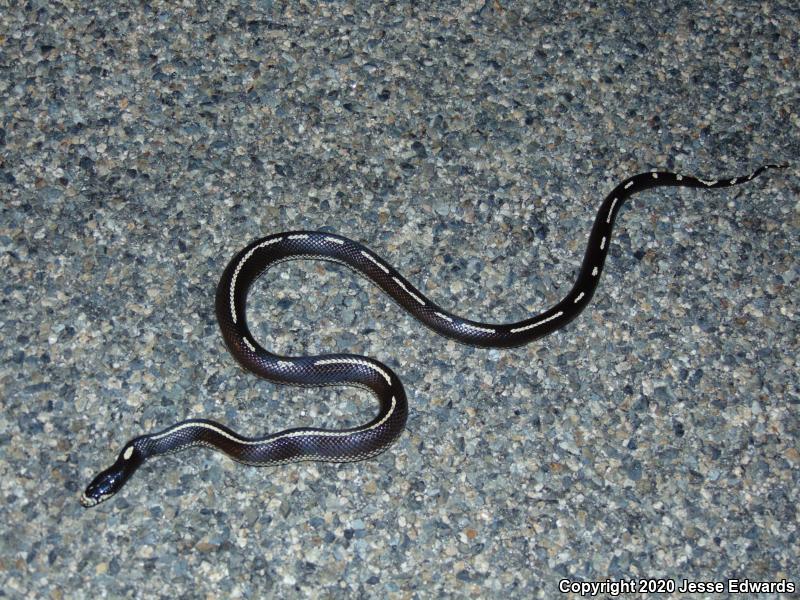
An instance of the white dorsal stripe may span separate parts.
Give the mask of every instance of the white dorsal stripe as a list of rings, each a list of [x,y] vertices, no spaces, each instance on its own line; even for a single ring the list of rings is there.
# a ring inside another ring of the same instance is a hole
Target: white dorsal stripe
[[[628,189],[634,185],[634,181],[629,181],[626,185],[625,183],[624,189]]]
[[[403,290],[420,304],[424,306],[425,302],[417,295],[406,287],[401,280],[393,276],[392,280],[400,286]]]
[[[235,309],[234,294],[237,278],[244,264],[253,254],[257,250],[280,241],[284,238],[282,237],[277,237],[263,242],[253,247],[245,254],[237,265],[231,280],[229,295],[231,315],[234,324],[238,323]]]
[[[282,434],[272,438],[260,439],[246,439],[236,434],[230,433],[212,424],[201,422],[188,422],[177,425],[160,434],[150,436],[151,440],[156,441],[182,430],[192,428],[200,428],[212,431],[228,439],[244,445],[260,445],[269,444],[284,439],[303,436],[308,437],[318,436],[323,437],[341,437],[372,430],[384,424],[391,416],[396,408],[396,399],[392,395],[390,408],[380,420],[370,425],[346,431],[310,430],[306,429]]]
[[[389,274],[389,269],[382,264],[375,258],[365,251],[361,250],[361,254],[381,269],[384,273]]]
[[[578,303],[585,295],[585,294],[586,293],[582,292],[574,299],[574,303]]]
[[[454,320],[450,317],[444,314],[439,312],[435,312],[434,314],[439,317],[447,321],[452,323],[453,321]]]
[[[256,348],[255,347],[246,337],[242,337],[243,340],[245,344],[252,352],[256,352]]]
[[[344,240],[328,236],[326,236],[324,240],[342,245],[345,243]]]
[[[548,317],[540,320],[532,324],[522,327],[509,330],[513,333],[524,331],[537,327],[560,317],[564,314],[562,310]]]
[[[614,197],[613,200],[608,212],[606,223],[610,223],[612,218],[614,209],[618,201],[618,197]]]
[[[388,373],[376,365],[368,361],[351,358],[343,358],[341,359],[324,359],[314,362],[315,366],[319,365],[342,364],[354,364],[364,366],[372,369],[381,374],[390,386],[392,383],[391,378]]]
[[[495,329],[476,326],[466,323],[460,323],[463,327],[471,330],[489,333],[495,333]]]

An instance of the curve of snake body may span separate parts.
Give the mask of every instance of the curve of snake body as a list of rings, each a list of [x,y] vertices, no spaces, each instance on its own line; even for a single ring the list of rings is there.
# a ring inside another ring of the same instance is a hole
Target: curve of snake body
[[[258,438],[247,438],[216,422],[203,419],[188,419],[155,434],[142,435],[125,443],[114,464],[96,476],[80,498],[84,506],[93,506],[115,494],[146,459],[196,446],[209,446],[244,464],[262,466],[309,460],[344,462],[362,460],[383,452],[403,431],[408,412],[405,390],[399,378],[389,367],[371,358],[350,354],[333,354],[314,356],[279,356],[262,347],[248,329],[245,312],[248,289],[267,269],[285,260],[312,259],[341,262],[371,280],[418,320],[439,334],[469,345],[500,348],[524,345],[562,328],[586,308],[596,290],[609,247],[614,221],[626,199],[638,192],[656,187],[671,186],[711,189],[724,188],[748,182],[768,168],[779,168],[786,165],[767,165],[744,177],[722,180],[707,180],[666,172],[641,173],[622,181],[603,201],[596,216],[576,282],[564,298],[546,311],[518,322],[501,324],[472,321],[454,314],[434,303],[386,262],[368,248],[348,238],[323,232],[303,231],[280,233],[253,241],[232,259],[220,279],[216,295],[216,315],[228,349],[244,368],[272,382],[305,386],[347,385],[364,387],[375,394],[380,409],[370,422],[350,429],[332,430],[309,427],[291,429]]]

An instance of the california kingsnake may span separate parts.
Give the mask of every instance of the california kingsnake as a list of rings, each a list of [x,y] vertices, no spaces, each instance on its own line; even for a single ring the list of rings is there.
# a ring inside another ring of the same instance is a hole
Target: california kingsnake
[[[196,446],[209,446],[244,464],[263,466],[306,460],[341,462],[363,460],[384,451],[402,432],[408,414],[406,395],[400,380],[389,367],[371,358],[348,354],[292,357],[273,354],[260,346],[247,327],[245,310],[248,289],[271,266],[289,259],[318,259],[342,263],[371,280],[418,320],[440,334],[466,344],[483,347],[510,347],[523,345],[558,330],[577,317],[589,303],[597,287],[609,247],[614,220],[626,199],[638,192],[654,187],[673,186],[716,189],[748,182],[768,168],[782,168],[777,165],[768,165],[743,178],[710,181],[668,172],[640,173],[618,184],[600,205],[577,280],[567,295],[554,306],[537,315],[518,322],[504,324],[482,323],[465,319],[438,306],[371,250],[350,239],[322,232],[304,231],[281,233],[253,241],[230,261],[220,280],[216,295],[216,314],[227,348],[245,369],[276,383],[307,386],[354,385],[370,389],[378,399],[379,409],[373,420],[361,426],[342,430],[295,428],[259,438],[245,438],[217,422],[191,418],[155,434],[146,434],[126,442],[113,466],[96,475],[80,499],[83,506],[93,506],[115,494],[146,459]]]

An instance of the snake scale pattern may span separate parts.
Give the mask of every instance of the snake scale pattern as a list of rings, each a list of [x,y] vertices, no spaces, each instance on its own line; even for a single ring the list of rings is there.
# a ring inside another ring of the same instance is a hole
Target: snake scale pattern
[[[781,168],[786,165],[767,165],[744,177],[722,180],[705,180],[664,171],[636,174],[617,185],[601,204],[590,233],[583,261],[573,287],[561,301],[539,314],[515,323],[498,324],[476,322],[456,315],[435,304],[391,266],[365,246],[344,237],[323,232],[303,231],[281,233],[253,241],[233,258],[222,275],[216,294],[216,314],[227,348],[244,368],[275,383],[305,386],[347,385],[368,388],[377,398],[379,409],[372,421],[351,429],[333,430],[306,427],[292,429],[257,438],[244,437],[219,423],[203,419],[188,419],[158,433],[139,436],[125,443],[113,465],[96,476],[81,497],[81,503],[89,508],[115,495],[145,460],[197,446],[211,447],[246,465],[264,466],[307,460],[342,462],[364,460],[380,453],[396,440],[404,428],[408,412],[406,393],[399,378],[389,367],[371,358],[350,354],[293,357],[276,355],[261,346],[248,329],[245,315],[247,294],[252,284],[269,268],[285,260],[308,259],[332,261],[346,265],[377,285],[415,318],[439,334],[471,346],[502,348],[524,345],[564,327],[586,308],[597,288],[611,240],[615,220],[626,198],[646,189],[668,186],[717,189],[746,183],[769,168]]]

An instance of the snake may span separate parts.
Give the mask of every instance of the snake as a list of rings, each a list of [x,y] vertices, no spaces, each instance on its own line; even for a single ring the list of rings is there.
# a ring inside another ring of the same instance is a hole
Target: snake
[[[653,188],[669,186],[708,189],[719,189],[747,183],[767,169],[784,168],[788,165],[764,165],[745,177],[711,180],[669,172],[649,171],[624,179],[605,198],[596,214],[576,281],[568,293],[553,306],[536,315],[514,323],[484,323],[461,317],[439,306],[368,247],[346,237],[322,231],[297,231],[278,233],[252,241],[229,261],[216,288],[215,313],[226,347],[243,368],[271,382],[301,386],[354,386],[370,390],[377,400],[378,412],[369,422],[350,428],[334,429],[298,427],[259,437],[244,437],[219,422],[198,418],[186,419],[159,432],[139,436],[125,443],[113,464],[95,476],[80,497],[82,506],[92,507],[116,494],[143,463],[153,458],[199,446],[212,448],[245,465],[267,466],[304,461],[352,462],[372,458],[385,450],[402,434],[409,413],[404,385],[392,369],[372,357],[343,353],[308,356],[281,356],[266,349],[252,336],[246,321],[246,300],[252,284],[268,269],[285,261],[301,259],[323,260],[343,264],[376,285],[417,320],[439,334],[467,345],[489,348],[508,348],[524,345],[559,330],[578,316],[589,304],[596,291],[610,245],[615,220],[625,201],[636,193]]]

